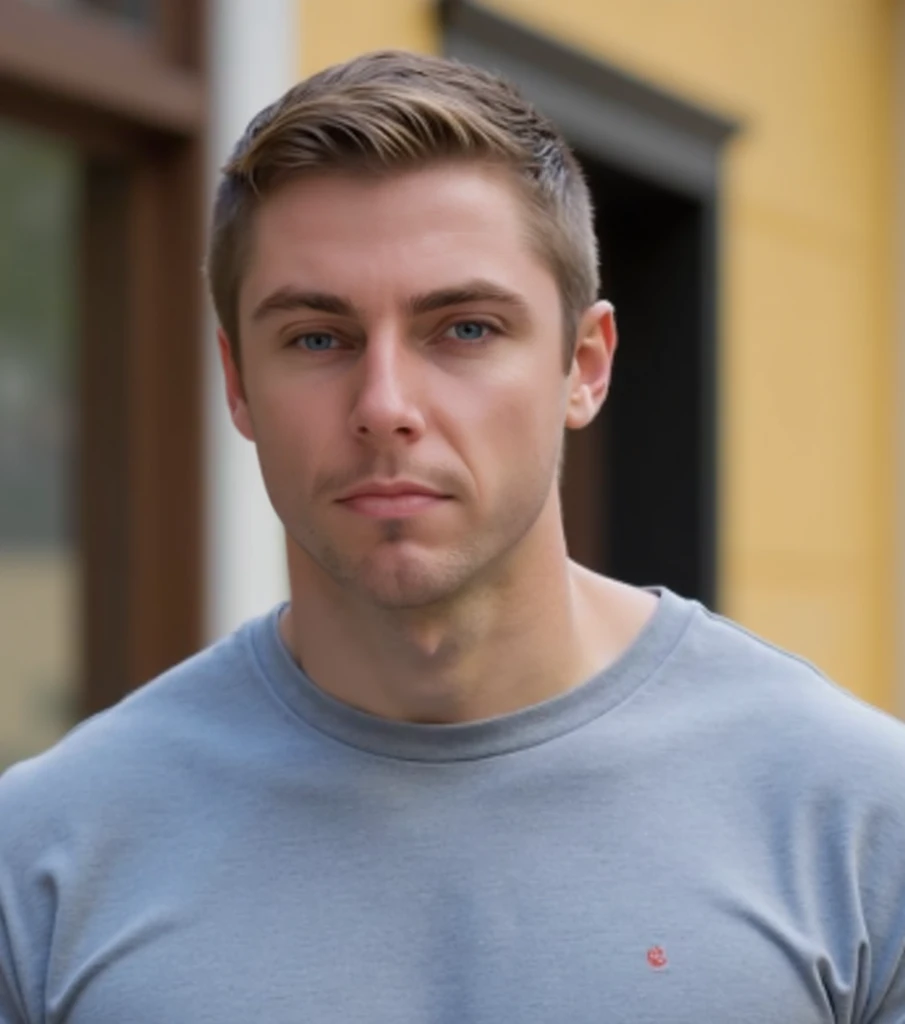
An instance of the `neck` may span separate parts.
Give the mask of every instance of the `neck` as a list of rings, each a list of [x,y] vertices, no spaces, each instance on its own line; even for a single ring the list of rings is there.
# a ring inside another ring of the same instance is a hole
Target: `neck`
[[[290,544],[291,604],[281,623],[282,638],[317,686],[343,702],[380,717],[410,722],[457,723],[495,717],[550,698],[579,684],[617,658],[651,615],[654,597],[601,578],[569,561],[558,520],[553,542],[535,543],[536,550],[517,552],[490,583],[438,606],[393,611],[368,604],[329,584],[304,552]]]

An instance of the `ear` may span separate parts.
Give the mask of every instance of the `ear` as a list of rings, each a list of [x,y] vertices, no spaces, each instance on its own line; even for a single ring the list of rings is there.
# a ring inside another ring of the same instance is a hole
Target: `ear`
[[[580,429],[586,426],[593,420],[606,398],[609,387],[613,360],[617,344],[617,333],[613,306],[609,301],[601,300],[589,307],[578,325],[576,345],[569,377],[569,389],[565,425],[571,429]]]
[[[255,441],[253,428],[246,400],[244,387],[240,371],[235,361],[231,344],[222,328],[218,328],[217,335],[219,352],[224,374],[225,389],[230,416],[234,425],[243,437],[250,441]]]

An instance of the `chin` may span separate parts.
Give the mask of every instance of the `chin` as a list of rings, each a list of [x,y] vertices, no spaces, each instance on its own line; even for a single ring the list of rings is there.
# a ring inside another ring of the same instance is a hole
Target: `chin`
[[[422,608],[448,600],[461,590],[470,574],[463,572],[464,567],[441,566],[424,557],[400,557],[398,552],[390,559],[379,558],[361,566],[356,576],[357,589],[375,604],[386,609],[413,609]]]
[[[471,542],[421,542],[410,539],[384,541],[363,550],[348,538],[326,540],[324,534],[310,531],[295,531],[292,546],[299,576],[313,580],[322,573],[336,588],[367,603],[390,610],[419,609],[448,602],[465,593],[481,579],[486,579],[488,571],[513,544],[494,545]],[[315,576],[309,575],[315,566]]]

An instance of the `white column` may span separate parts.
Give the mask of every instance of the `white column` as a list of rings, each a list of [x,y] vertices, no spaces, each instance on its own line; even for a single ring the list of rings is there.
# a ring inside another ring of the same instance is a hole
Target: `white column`
[[[228,417],[211,316],[206,342],[205,389],[206,542],[205,625],[208,641],[224,635],[249,618],[262,613],[288,595],[284,534],[264,489],[254,447],[238,435]],[[301,0],[212,0],[210,44],[211,94],[209,159],[210,205],[219,170],[250,119],[298,79]]]

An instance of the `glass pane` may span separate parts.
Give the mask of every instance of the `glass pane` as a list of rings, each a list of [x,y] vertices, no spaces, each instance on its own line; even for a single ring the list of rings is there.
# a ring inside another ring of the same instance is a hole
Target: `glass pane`
[[[81,10],[95,12],[118,19],[126,23],[143,28],[149,27],[152,23],[155,11],[155,0],[29,0],[29,2],[43,7],[74,11]]]
[[[77,245],[80,168],[77,153],[63,143],[0,120],[0,768],[48,746],[74,722],[80,660],[78,610],[79,572],[75,534],[76,329]]]

